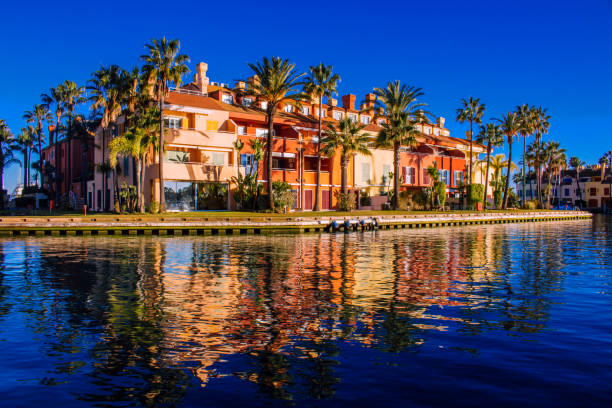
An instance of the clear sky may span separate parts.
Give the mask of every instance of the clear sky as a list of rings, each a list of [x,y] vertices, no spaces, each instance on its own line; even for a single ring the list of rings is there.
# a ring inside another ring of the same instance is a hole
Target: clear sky
[[[201,60],[209,64],[208,75],[212,81],[232,83],[251,74],[246,64],[273,55],[289,58],[302,70],[320,62],[333,65],[342,78],[338,94],[356,93],[358,101],[374,87],[395,79],[422,88],[431,111],[447,118],[446,124],[453,136],[462,136],[468,127],[455,122],[455,111],[462,97],[478,96],[486,105],[485,119],[496,117],[518,104],[527,103],[547,107],[552,117],[549,138],[560,141],[570,156],[576,155],[588,162],[596,162],[603,152],[612,149],[612,0],[570,1],[520,0],[372,1],[368,2],[348,1],[306,2],[286,1],[161,2],[107,1],[101,2],[68,1],[8,2],[2,6],[0,84],[0,118],[4,118],[15,133],[24,125],[22,113],[40,101],[40,94],[68,78],[82,85],[100,64],[117,64],[127,69],[139,63],[138,58],[144,51],[143,45],[153,37],[180,38],[183,52],[191,57],[191,69]],[[18,181],[19,169],[13,166],[8,170],[5,185],[11,191]]]

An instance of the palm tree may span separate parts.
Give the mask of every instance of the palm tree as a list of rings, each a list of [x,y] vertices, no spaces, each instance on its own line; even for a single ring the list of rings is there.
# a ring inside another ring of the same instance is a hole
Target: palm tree
[[[85,94],[85,88],[81,86],[78,86],[72,81],[67,80],[63,83],[65,104],[68,114],[67,150],[67,190],[72,190],[72,142],[73,136],[72,132],[74,117],[74,113],[76,106],[85,102],[86,101]]]
[[[517,115],[520,122],[520,128],[519,132],[523,139],[522,172],[522,190],[525,191],[526,177],[525,167],[526,165],[526,139],[529,135],[533,133],[534,129],[534,117],[535,119],[534,109],[527,104],[523,104],[515,107],[515,111]],[[525,207],[525,195],[523,192],[522,198],[522,206]]]
[[[347,194],[347,172],[350,156],[354,154],[371,155],[368,145],[369,139],[367,135],[362,132],[364,125],[359,124],[349,118],[343,118],[338,121],[338,126],[330,125],[326,132],[326,136],[322,141],[322,150],[326,156],[332,156],[336,150],[340,148],[341,160],[341,190],[343,194]]]
[[[314,206],[314,211],[320,211],[320,202],[319,198],[320,192],[321,151],[322,125],[322,105],[324,97],[330,97],[337,92],[336,88],[340,78],[338,74],[332,74],[332,66],[325,66],[322,62],[319,65],[310,67],[310,74],[305,80],[304,93],[314,98],[317,98],[319,108],[318,122],[317,157],[316,182]]]
[[[163,168],[163,153],[164,155],[163,142],[164,133],[163,126],[163,119],[164,99],[169,91],[169,84],[174,83],[178,88],[182,82],[182,76],[187,73],[189,69],[186,64],[190,61],[188,56],[184,54],[179,54],[180,47],[180,43],[178,39],[167,40],[164,36],[161,40],[152,39],[151,44],[145,45],[149,53],[140,57],[145,63],[142,69],[148,79],[146,82],[150,81],[154,83],[154,91],[159,103],[159,149],[158,153],[159,169],[159,179],[160,211],[165,211]]]
[[[541,145],[543,135],[548,133],[550,125],[549,121],[551,116],[547,114],[547,109],[540,107],[533,109],[533,128],[535,132],[535,138],[536,142]],[[541,201],[541,168],[542,160],[540,157],[540,150],[536,150],[536,154],[535,162],[536,166],[536,177],[538,201],[542,202]]]
[[[106,162],[106,137],[108,132],[108,128],[113,124],[121,113],[121,102],[120,98],[121,84],[121,69],[116,65],[111,65],[107,67],[101,67],[93,73],[91,78],[86,85],[89,92],[90,110],[102,110],[102,115],[100,124],[101,130],[101,136],[102,162]],[[108,171],[112,169],[108,166],[104,166],[99,168],[103,174],[103,204],[102,208],[106,211],[108,203],[106,203],[107,179]],[[114,193],[115,201],[114,207],[118,208],[116,197]]]
[[[256,76],[245,92],[256,97],[265,105],[266,118],[268,126],[267,139],[267,178],[268,202],[270,209],[274,209],[272,182],[273,122],[278,109],[278,105],[282,104],[297,103],[304,98],[303,94],[299,92],[297,88],[305,84],[299,79],[306,74],[295,72],[295,64],[289,62],[289,60],[276,57],[269,59],[265,57],[261,62],[247,64]]]
[[[505,135],[508,145],[508,156],[507,171],[502,202],[502,207],[504,210],[507,206],[509,183],[511,176],[512,150],[512,144],[513,140],[521,129],[521,123],[516,113],[508,112],[499,119],[496,120],[500,123],[500,130]]]
[[[490,158],[490,168],[493,169],[493,178],[492,183],[494,183],[496,191],[499,187],[499,183],[503,173],[503,169],[507,167],[508,163],[505,159],[505,154],[498,154]]]
[[[109,144],[109,155],[110,165],[114,168],[117,164],[117,154],[128,155],[134,158],[136,162],[136,172],[137,176],[136,181],[137,199],[139,211],[143,214],[145,209],[142,188],[144,184],[144,177],[143,164],[147,162],[152,145],[156,151],[159,146],[159,139],[156,134],[157,122],[159,115],[157,107],[151,107],[141,106],[136,115],[131,121],[134,124],[122,135],[113,139]]]
[[[55,198],[56,202],[59,201],[59,179],[58,174],[59,168],[58,164],[59,152],[59,139],[61,127],[61,120],[65,110],[65,91],[63,85],[61,84],[55,88],[51,88],[48,94],[42,94],[41,97],[44,105],[51,111],[51,105],[55,105],[55,116],[54,141],[54,163],[53,165],[55,169]],[[51,143],[50,139],[49,143]]]
[[[376,103],[376,107],[379,112],[382,111],[388,120],[382,125],[383,129],[379,132],[376,143],[380,147],[392,147],[394,152],[394,186],[393,205],[394,209],[398,209],[399,186],[400,182],[399,177],[399,172],[400,150],[402,146],[411,147],[417,144],[416,137],[419,133],[415,125],[418,120],[422,120],[424,113],[422,109],[427,104],[418,102],[418,98],[424,95],[422,89],[415,87],[402,84],[398,81],[388,82],[386,88],[375,88],[374,92],[377,97]]]
[[[38,172],[39,174],[41,187],[44,186],[44,176],[42,154],[42,141],[44,140],[43,127],[43,121],[50,123],[52,117],[48,107],[43,104],[36,104],[31,111],[26,111],[23,117],[29,124],[36,123],[35,128],[38,146],[39,162]]]
[[[19,161],[13,157],[13,149],[15,141],[14,136],[6,124],[5,120],[0,119],[0,190],[0,210],[4,210],[4,189],[3,178],[5,169],[12,164],[19,164]]]
[[[486,210],[486,199],[489,181],[490,163],[491,153],[492,149],[503,145],[503,136],[498,126],[492,123],[488,123],[482,127],[477,137],[477,143],[486,144],[487,151],[486,156],[486,165],[485,182],[483,198],[483,211]]]
[[[474,98],[470,96],[467,100],[464,97],[461,101],[462,106],[456,110],[457,116],[456,120],[460,123],[470,122],[470,148],[469,171],[469,184],[473,183],[472,165],[473,157],[473,123],[480,124],[485,110],[485,104],[481,104],[479,98]]]
[[[18,147],[18,149],[23,155],[23,160],[22,164],[23,172],[23,183],[24,189],[29,187],[30,175],[29,169],[30,163],[31,151],[35,139],[34,136],[34,130],[31,125],[25,128],[22,128],[15,142]]]
[[[548,186],[547,191],[550,192],[551,186],[551,180],[553,175],[556,174],[559,188],[558,189],[558,204],[560,207],[561,201],[560,181],[561,175],[561,170],[567,166],[567,161],[565,153],[565,149],[560,148],[560,142],[551,141],[546,143],[544,149],[545,150],[544,154],[546,158],[546,170],[548,174]],[[549,203],[549,199],[547,196],[547,204]]]
[[[576,181],[578,189],[578,193],[580,198],[580,202],[581,202],[580,206],[582,209],[582,192],[580,184],[580,168],[584,166],[585,166],[586,163],[575,156],[574,156],[570,158],[569,163],[572,168],[575,169],[576,173]]]

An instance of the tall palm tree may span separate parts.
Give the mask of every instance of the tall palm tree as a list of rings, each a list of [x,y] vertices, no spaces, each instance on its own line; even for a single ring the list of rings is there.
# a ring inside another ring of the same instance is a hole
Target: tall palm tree
[[[48,107],[43,104],[36,104],[31,111],[26,111],[23,117],[27,123],[31,124],[36,123],[35,128],[38,148],[39,162],[38,172],[40,180],[41,187],[44,186],[44,178],[42,154],[42,143],[44,139],[43,128],[43,123],[45,120],[48,124],[52,119],[52,117]]]
[[[533,133],[534,129],[534,123],[535,115],[534,109],[527,104],[524,104],[516,106],[515,111],[517,115],[520,122],[520,128],[519,132],[523,139],[522,171],[522,190],[525,191],[526,177],[526,173],[525,169],[526,163],[526,140],[529,135]],[[525,195],[523,192],[522,198],[522,206],[525,207]]]
[[[578,189],[578,196],[579,194],[581,204],[580,205],[582,208],[582,192],[580,184],[580,169],[586,165],[586,163],[575,156],[574,156],[569,159],[569,164],[576,172],[576,181]]]
[[[157,121],[159,113],[157,107],[151,107],[143,106],[137,112],[136,116],[131,120],[132,124],[124,134],[113,139],[109,144],[109,153],[110,165],[114,168],[117,164],[117,154],[128,155],[134,158],[136,162],[136,166],[137,182],[136,183],[138,208],[141,213],[145,211],[142,189],[144,182],[144,175],[143,166],[148,160],[148,155],[152,147],[157,151],[159,140],[156,130],[157,126]]]
[[[136,109],[137,105],[142,106],[145,101],[147,106],[150,101],[150,93],[148,84],[143,79],[139,67],[134,67],[131,71],[123,70],[121,77],[122,83],[120,95],[121,104],[125,106],[127,110],[126,123],[126,128],[133,126],[133,121],[135,117]],[[132,174],[133,184],[136,185],[138,181],[137,178],[138,176],[136,170]],[[135,157],[132,157],[132,167],[135,169],[137,165]]]
[[[54,163],[55,173],[54,177],[55,185],[55,198],[56,202],[59,201],[59,168],[58,164],[59,152],[59,138],[60,134],[62,117],[65,111],[65,90],[62,83],[55,88],[51,88],[48,94],[42,94],[41,97],[44,105],[51,111],[51,106],[55,105],[55,125],[53,134],[54,140]]]
[[[560,207],[561,201],[561,193],[560,188],[561,170],[567,167],[567,161],[564,148],[560,148],[560,142],[551,141],[546,143],[544,149],[544,156],[546,159],[546,171],[548,174],[548,186],[547,191],[550,192],[551,186],[552,176],[557,174],[558,190],[558,204]],[[549,197],[547,197],[547,206],[549,202]]]
[[[340,79],[339,74],[332,74],[332,65],[326,66],[322,63],[318,65],[309,67],[310,73],[305,80],[304,89],[304,93],[312,97],[317,99],[319,112],[318,119],[317,160],[315,197],[314,204],[314,211],[320,211],[320,202],[319,198],[320,192],[321,152],[322,124],[322,105],[324,97],[330,97],[337,92],[337,86]]]
[[[305,95],[298,91],[299,87],[305,84],[299,79],[306,74],[295,71],[295,64],[289,62],[289,60],[276,57],[269,59],[264,57],[262,62],[252,63],[247,64],[256,76],[245,92],[256,97],[260,101],[265,103],[266,120],[268,125],[267,140],[267,175],[268,205],[273,211],[274,207],[272,184],[273,122],[280,104],[298,103]]]
[[[392,204],[394,209],[397,210],[399,205],[399,186],[400,182],[399,178],[400,150],[402,146],[411,147],[418,145],[416,137],[419,133],[414,122],[410,117],[407,111],[401,111],[389,116],[387,121],[382,124],[382,128],[378,134],[376,141],[376,146],[384,148],[393,148],[394,184],[394,190]]]
[[[471,96],[467,99],[463,98],[461,101],[461,107],[456,110],[457,114],[456,120],[460,123],[470,122],[470,147],[469,170],[469,184],[473,183],[472,165],[473,157],[473,123],[481,124],[483,115],[485,110],[485,104],[480,103],[480,98],[474,98]]]
[[[167,40],[164,36],[161,40],[152,39],[150,44],[145,45],[149,53],[140,57],[145,63],[142,69],[149,81],[154,82],[154,91],[159,103],[159,149],[158,153],[159,169],[159,179],[160,211],[165,211],[164,187],[163,172],[163,156],[164,152],[163,143],[164,132],[163,127],[164,126],[163,119],[164,99],[169,91],[169,87],[171,83],[178,87],[182,84],[182,76],[190,71],[186,64],[191,60],[184,54],[179,54],[180,47],[180,43],[178,39]]]
[[[72,144],[73,134],[72,134],[74,118],[74,113],[77,105],[81,104],[86,102],[85,93],[85,88],[82,86],[78,86],[73,81],[67,80],[63,83],[64,91],[64,96],[65,104],[68,116],[67,148],[67,189],[68,191],[72,190]]]
[[[535,134],[535,138],[536,142],[541,145],[543,135],[547,134],[550,126],[550,115],[548,115],[546,108],[538,107],[533,109],[533,123]],[[542,160],[540,157],[540,151],[542,150],[537,150],[535,159],[536,165],[536,177],[538,201],[541,202],[541,170]]]
[[[27,128],[22,128],[15,141],[19,151],[23,154],[23,160],[22,164],[23,172],[23,184],[24,188],[29,187],[30,177],[30,173],[29,169],[30,165],[31,152],[35,139],[34,134],[34,130],[31,126],[25,127]]]
[[[388,82],[385,88],[375,88],[374,92],[377,97],[375,106],[379,112],[383,112],[387,119],[377,137],[377,145],[381,147],[392,147],[394,152],[394,186],[393,205],[394,209],[398,209],[399,183],[399,172],[400,150],[402,146],[411,147],[417,144],[416,137],[419,133],[415,125],[417,121],[424,119],[422,108],[427,105],[417,100],[424,94],[421,88],[406,85],[396,81]]]
[[[19,164],[19,161],[13,157],[13,151],[15,140],[14,136],[4,120],[0,118],[0,190],[0,210],[4,210],[4,189],[3,178],[5,169],[12,164]]]
[[[486,165],[485,182],[483,198],[483,211],[486,210],[486,201],[489,179],[490,166],[491,150],[504,144],[504,139],[499,127],[493,123],[487,123],[486,125],[482,126],[478,135],[477,136],[477,142],[486,145],[487,152],[486,153]]]
[[[511,177],[512,149],[513,140],[521,129],[521,123],[516,113],[512,112],[504,113],[501,118],[496,120],[499,122],[501,132],[505,135],[508,145],[508,158],[507,171],[503,195],[502,202],[502,206],[503,210],[507,207],[507,203],[509,184]]]
[[[364,125],[359,124],[349,118],[343,118],[338,121],[337,126],[331,125],[327,127],[326,136],[322,141],[322,151],[329,156],[333,155],[336,150],[340,149],[341,161],[341,192],[346,195],[348,188],[348,180],[347,171],[351,155],[356,154],[361,154],[367,156],[372,155],[368,147],[369,138],[363,131]]]
[[[108,132],[110,126],[114,124],[117,118],[121,113],[121,103],[120,94],[122,86],[121,77],[121,69],[116,65],[111,65],[107,67],[101,66],[98,70],[94,72],[86,87],[89,92],[90,109],[93,111],[97,110],[101,110],[102,114],[100,123],[101,135],[102,162],[106,163],[106,139]],[[103,203],[102,207],[105,211],[109,203],[106,203],[107,179],[108,170],[111,168],[107,166],[102,166],[101,168],[103,175],[103,192],[102,197]],[[116,194],[114,194],[115,208],[119,208],[116,202]]]

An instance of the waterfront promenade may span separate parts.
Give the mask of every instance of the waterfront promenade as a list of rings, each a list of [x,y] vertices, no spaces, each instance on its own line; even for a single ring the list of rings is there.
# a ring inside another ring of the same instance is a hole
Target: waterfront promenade
[[[333,223],[343,230],[347,224],[349,230],[371,229],[397,229],[508,223],[552,221],[591,218],[591,213],[578,211],[544,211],[430,212],[390,211],[386,212],[362,211],[347,213],[336,213],[332,212],[312,213],[269,214],[261,213],[168,213],[161,215],[142,214],[136,215],[47,216],[23,217],[18,216],[0,217],[0,235],[6,236],[23,235],[190,235],[292,233],[326,232]]]

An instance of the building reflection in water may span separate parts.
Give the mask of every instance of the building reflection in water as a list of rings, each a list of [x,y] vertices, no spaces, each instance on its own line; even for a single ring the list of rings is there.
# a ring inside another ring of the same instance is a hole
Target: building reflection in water
[[[337,370],[341,342],[379,349],[383,352],[417,351],[433,338],[428,334],[452,329],[476,335],[484,330],[537,331],[544,326],[550,306],[544,294],[557,290],[562,280],[564,249],[561,238],[534,238],[533,226],[517,226],[512,230],[498,225],[478,228],[417,230],[400,232],[386,231],[330,235],[155,238],[25,239],[24,252],[37,251],[40,265],[32,265],[30,253],[24,253],[23,300],[39,325],[32,330],[49,339],[47,354],[57,360],[66,347],[87,352],[95,369],[88,376],[105,391],[90,391],[79,398],[91,401],[136,399],[146,404],[180,401],[190,380],[188,372],[204,387],[215,378],[232,375],[254,384],[263,392],[278,398],[292,398],[288,385],[299,382],[310,396],[322,398],[332,395],[340,379]],[[4,275],[0,270],[0,316],[7,307]],[[130,381],[118,382],[112,378],[119,373],[129,373]],[[5,252],[18,242],[5,241]],[[94,346],[84,344],[96,338]]]

